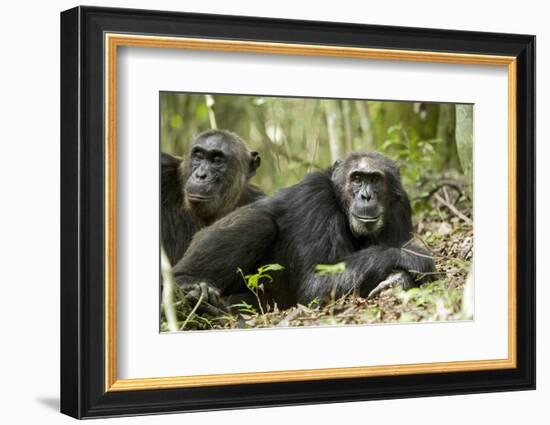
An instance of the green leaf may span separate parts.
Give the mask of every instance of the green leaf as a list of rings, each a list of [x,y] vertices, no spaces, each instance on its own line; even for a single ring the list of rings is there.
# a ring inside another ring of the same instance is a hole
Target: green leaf
[[[231,307],[234,307],[238,309],[240,313],[257,314],[256,310],[252,305],[247,303],[243,300],[241,300],[241,303],[235,304]]]
[[[431,153],[434,153],[435,151],[435,150],[432,144],[426,143],[423,144],[424,149],[425,149]]]
[[[317,308],[320,304],[318,298],[314,298],[307,306],[308,309],[312,309],[317,306]]]
[[[258,273],[254,274],[244,275],[243,271],[239,266],[237,269],[237,273],[241,274],[244,281],[248,288],[256,292],[258,289],[263,290],[263,283],[272,282],[273,280],[272,276],[264,272],[271,271],[277,271],[282,270],[285,268],[278,264],[268,264],[258,268]],[[264,280],[262,283],[262,278]]]
[[[341,263],[331,264],[318,264],[315,266],[315,270],[316,274],[321,276],[338,274],[343,272],[346,270],[346,266],[345,262],[339,262]]]
[[[412,288],[407,291],[407,292],[410,297],[412,297],[420,293],[420,288]]]
[[[172,116],[170,120],[170,126],[174,129],[179,129],[181,128],[183,124],[183,120],[182,116],[176,113],[177,114],[172,115]]]
[[[258,269],[258,271],[261,275],[267,271],[276,271],[283,270],[284,268],[282,265],[278,264],[270,264],[262,266]]]
[[[388,139],[382,144],[381,149],[381,150],[385,151],[386,150],[391,146],[397,143],[399,143],[398,142],[391,139]]]
[[[401,123],[394,125],[393,125],[387,128],[387,134],[391,134],[393,133],[400,132],[402,129],[402,125]]]

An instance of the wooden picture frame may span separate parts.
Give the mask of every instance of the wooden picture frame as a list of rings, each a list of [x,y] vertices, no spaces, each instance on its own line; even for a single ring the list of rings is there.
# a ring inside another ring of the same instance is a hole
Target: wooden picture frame
[[[108,8],[78,7],[61,13],[61,214],[61,412],[77,418],[315,403],[530,389],[535,385],[535,36],[271,19]],[[509,157],[508,180],[509,271],[508,294],[508,355],[507,359],[341,368],[117,380],[116,363],[116,198],[117,51],[120,46],[140,46],[181,49],[390,60],[409,62],[479,64],[506,67],[508,72],[508,141]]]

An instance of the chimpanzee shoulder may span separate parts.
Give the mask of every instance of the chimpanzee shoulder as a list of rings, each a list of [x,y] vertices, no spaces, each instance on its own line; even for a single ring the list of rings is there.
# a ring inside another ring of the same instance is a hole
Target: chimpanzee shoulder
[[[279,247],[281,251],[288,250],[291,254],[285,257],[297,259],[293,263],[300,270],[308,269],[318,263],[329,263],[337,261],[342,255],[355,249],[353,238],[348,227],[346,217],[341,208],[338,197],[332,182],[330,170],[326,170],[309,174],[298,184],[290,188],[282,190],[275,195],[274,204],[275,217],[280,230]]]
[[[336,213],[339,208],[338,201],[333,189],[329,170],[325,170],[308,174],[302,181],[293,186],[281,190],[276,193],[273,198],[275,207],[283,212],[289,213],[299,220],[308,220],[313,216],[318,215],[315,207],[322,205],[323,213]]]

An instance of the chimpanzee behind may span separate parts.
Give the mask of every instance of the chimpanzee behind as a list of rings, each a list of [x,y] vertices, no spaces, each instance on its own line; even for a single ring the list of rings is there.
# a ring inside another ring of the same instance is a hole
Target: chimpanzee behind
[[[395,163],[383,155],[372,153],[352,153],[329,170],[309,174],[297,185],[281,190],[272,198],[265,198],[243,208],[196,234],[185,256],[174,268],[175,281],[187,292],[187,297],[197,299],[202,295],[204,302],[220,307],[236,300],[233,295],[247,292],[241,276],[235,272],[239,266],[245,273],[255,273],[258,266],[275,263],[285,266],[283,272],[274,272],[274,281],[265,285],[265,301],[273,305],[273,300],[282,309],[298,303],[307,304],[316,298],[320,301],[330,296],[332,291],[337,298],[353,291],[365,297],[396,271],[401,274],[405,290],[416,283],[413,278],[434,271],[434,264],[428,252],[411,242],[412,232],[411,210],[408,197],[401,184],[399,170]],[[314,271],[317,264],[333,264],[345,261],[345,271],[332,276],[321,276]]]
[[[249,150],[244,141],[236,134],[221,130],[212,130],[199,134],[193,141],[190,151],[183,160],[164,153],[161,158],[161,222],[162,244],[171,263],[175,264],[183,255],[195,233],[202,228],[209,225],[240,206],[255,201],[264,195],[260,188],[248,182],[260,164],[260,158],[257,152]]]

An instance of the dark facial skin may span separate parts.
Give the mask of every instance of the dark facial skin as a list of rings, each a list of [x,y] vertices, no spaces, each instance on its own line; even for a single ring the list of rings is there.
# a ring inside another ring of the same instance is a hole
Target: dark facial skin
[[[385,214],[389,200],[386,164],[382,163],[373,157],[359,157],[350,160],[343,164],[337,164],[335,168],[334,177],[343,188],[344,203],[346,208],[350,227],[355,237],[374,235],[383,227]]]
[[[190,174],[184,177],[185,184],[184,189],[185,200],[188,208],[195,212],[197,216],[208,221],[222,216],[234,208],[239,199],[238,195],[253,174],[257,166],[255,160],[259,161],[256,152],[249,152],[242,142],[224,134],[216,134],[197,139],[192,146],[185,169],[190,170]]]
[[[382,227],[385,207],[386,191],[385,178],[382,172],[357,167],[351,170],[348,176],[348,189],[351,200],[350,207],[350,222],[353,229],[358,233],[373,233]]]
[[[221,182],[228,168],[228,162],[232,157],[232,153],[227,145],[221,142],[221,138],[212,137],[201,140],[192,147],[191,154],[191,174],[185,186],[185,191],[188,201],[200,203],[210,201],[218,195],[222,188]]]

